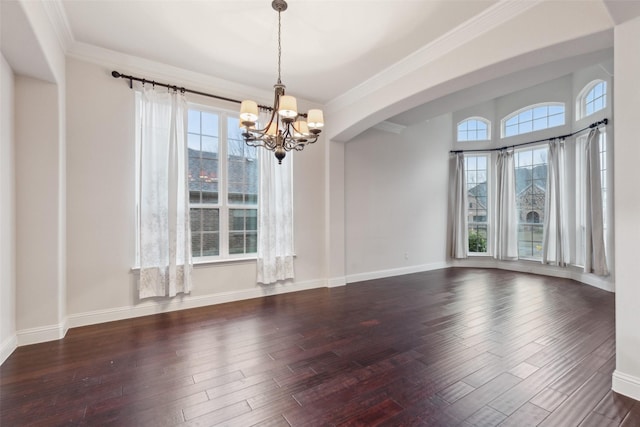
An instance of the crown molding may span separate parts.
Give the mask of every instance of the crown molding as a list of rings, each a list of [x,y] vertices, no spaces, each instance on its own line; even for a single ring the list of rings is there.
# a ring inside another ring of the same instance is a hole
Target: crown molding
[[[234,99],[244,99],[249,96],[259,103],[270,104],[273,100],[273,92],[237,83],[152,60],[147,59],[76,41],[72,43],[67,53],[67,57],[107,67],[125,74],[136,75],[142,77],[206,92],[216,90],[214,94]]]
[[[502,0],[448,32],[429,43],[355,87],[330,101],[326,105],[326,111],[338,111],[374,92],[427,65],[442,57],[461,46],[505,23],[544,1],[540,0],[521,1],[515,0]]]
[[[398,124],[388,121],[383,121],[372,127],[379,130],[396,134],[401,134],[406,128],[406,126]]]
[[[52,1],[48,1],[42,2],[45,12],[53,28],[63,52],[67,53],[70,46],[76,41],[68,21],[67,16],[61,1],[59,0],[54,0]]]
[[[169,83],[192,88],[206,92],[214,88],[220,96],[242,99],[248,96],[262,104],[268,104],[272,102],[273,92],[233,82],[159,62],[119,52],[78,41],[75,38],[61,0],[42,1],[47,17],[50,22],[64,53],[68,57],[102,66],[110,67],[126,74],[140,73],[143,77],[147,77],[159,80],[163,79]],[[298,100],[311,104],[309,100]],[[224,91],[219,90],[224,87]]]

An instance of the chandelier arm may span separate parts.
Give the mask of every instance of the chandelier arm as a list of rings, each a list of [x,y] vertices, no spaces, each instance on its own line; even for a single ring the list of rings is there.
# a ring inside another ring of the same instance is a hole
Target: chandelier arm
[[[277,112],[277,104],[276,106],[273,110],[267,124],[265,124],[264,131],[266,132],[271,124],[275,122],[276,126],[275,132],[276,130],[276,133],[278,128]]]
[[[312,128],[308,129],[308,122],[302,121],[296,127],[296,120],[312,118],[310,114],[300,113],[292,114],[295,109],[295,98],[291,100],[287,98],[287,103],[283,105],[282,117],[279,112],[281,98],[285,93],[286,88],[281,79],[282,47],[281,13],[287,9],[287,0],[272,0],[272,8],[278,12],[277,82],[274,86],[274,95],[273,108],[260,106],[259,107],[272,113],[264,128],[260,129],[246,127],[243,136],[246,144],[253,147],[261,147],[274,152],[279,164],[285,157],[285,153],[293,150],[302,151],[306,145],[316,143],[323,124],[322,110],[313,110]],[[246,114],[248,109],[254,116],[255,106],[242,111]],[[241,122],[245,125],[255,126],[257,122]]]
[[[285,139],[286,140],[291,140],[292,138],[291,131],[292,125],[285,125],[284,131],[283,132],[283,136]]]
[[[273,151],[274,148],[275,150],[275,145],[272,140],[267,140],[260,138],[252,138],[250,139],[245,139],[245,143],[250,146],[255,147],[260,147]]]
[[[269,127],[269,124],[272,123],[274,118],[276,114],[276,109],[271,109],[271,115],[268,121],[263,128],[247,129],[247,131],[252,133],[253,134],[258,134],[265,135]]]

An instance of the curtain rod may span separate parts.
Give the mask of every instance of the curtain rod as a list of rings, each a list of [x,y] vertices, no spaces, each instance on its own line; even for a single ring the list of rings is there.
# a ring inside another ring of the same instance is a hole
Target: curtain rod
[[[133,89],[133,81],[141,82],[143,85],[147,83],[157,86],[163,87],[184,93],[186,92],[204,96],[235,103],[240,104],[242,101],[234,99],[199,91],[164,83],[162,83],[144,78],[126,75],[114,70],[111,74],[113,78],[121,78],[129,80],[129,88]],[[260,108],[271,111],[274,108],[266,106],[259,105]]]
[[[455,150],[451,150],[450,153],[453,154],[468,152],[486,152],[499,151],[503,150],[532,144],[537,143],[559,139],[564,139],[573,136],[582,132],[588,129],[599,127],[601,125],[608,125],[608,120],[606,117],[605,119],[595,122],[584,128],[569,134],[548,138],[527,142],[506,146],[494,148],[484,149]]]

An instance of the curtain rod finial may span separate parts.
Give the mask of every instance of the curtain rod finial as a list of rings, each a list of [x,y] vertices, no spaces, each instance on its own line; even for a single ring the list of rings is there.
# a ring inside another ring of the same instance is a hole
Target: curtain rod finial
[[[117,78],[121,77],[121,74],[118,72],[114,70],[115,71],[112,71],[111,75],[113,76],[111,77]]]

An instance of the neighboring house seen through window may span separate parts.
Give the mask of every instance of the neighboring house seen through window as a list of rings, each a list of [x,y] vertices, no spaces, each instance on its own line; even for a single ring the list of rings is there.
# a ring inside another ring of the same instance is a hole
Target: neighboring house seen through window
[[[467,216],[469,241],[469,253],[486,253],[488,249],[488,208],[489,204],[488,195],[488,171],[489,155],[482,154],[465,156],[465,169],[467,192],[468,205]]]
[[[255,254],[257,250],[257,205],[259,173],[256,148],[246,146],[242,138],[237,117],[223,112],[197,107],[190,107],[188,115],[189,184],[192,254],[194,258],[224,258],[242,254]]]
[[[546,146],[517,150],[514,155],[515,171],[516,203],[518,218],[518,257],[528,259],[542,259],[543,227],[545,213],[546,192],[547,184],[547,156],[548,150]]]

